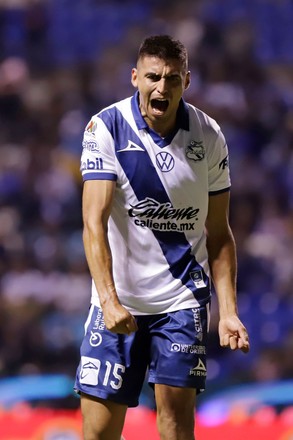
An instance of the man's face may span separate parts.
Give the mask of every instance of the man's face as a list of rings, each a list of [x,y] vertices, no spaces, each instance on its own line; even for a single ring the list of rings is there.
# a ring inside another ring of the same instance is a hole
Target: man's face
[[[184,67],[180,61],[174,59],[164,60],[154,56],[146,56],[138,61],[137,68],[132,68],[132,84],[139,90],[140,108],[141,112],[146,121],[151,128],[164,127],[170,128],[175,123],[178,106],[184,91],[189,85],[190,81],[190,73],[186,71]]]

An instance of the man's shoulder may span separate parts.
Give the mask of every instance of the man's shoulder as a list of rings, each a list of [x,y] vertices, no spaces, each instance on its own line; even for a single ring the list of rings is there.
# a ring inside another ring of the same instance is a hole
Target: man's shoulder
[[[128,97],[121,100],[115,102],[105,107],[97,113],[96,113],[95,117],[100,117],[104,114],[111,113],[115,113],[118,109],[119,111],[128,110],[131,106],[131,101],[132,97]]]
[[[104,126],[106,126],[108,130],[114,126],[118,123],[123,119],[129,119],[132,113],[131,106],[131,101],[132,97],[128,97],[124,99],[113,103],[105,107],[92,116],[91,120],[91,124],[95,126],[99,126],[101,128]]]
[[[194,105],[190,103],[186,103],[188,107],[189,111],[189,114],[191,122],[194,121],[194,123],[199,124],[203,130],[208,129],[215,130],[217,133],[219,130],[219,125],[216,120],[205,112]]]
[[[98,131],[100,137],[102,133],[110,132],[112,135],[118,126],[120,127],[124,120],[128,121],[131,117],[132,113],[131,106],[131,101],[132,97],[129,97],[122,100],[115,102],[108,106],[93,114],[90,120],[85,129],[85,132],[91,135]]]

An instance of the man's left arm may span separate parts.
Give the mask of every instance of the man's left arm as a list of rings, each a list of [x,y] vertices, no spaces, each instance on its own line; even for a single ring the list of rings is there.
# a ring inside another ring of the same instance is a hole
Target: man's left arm
[[[236,285],[237,268],[236,247],[234,238],[229,223],[229,207],[230,191],[209,196],[209,206],[206,224],[207,245],[211,274],[214,287],[217,295],[219,307],[219,333],[220,345],[223,347],[229,347],[233,350],[240,349],[244,352],[249,352],[249,340],[247,330],[241,321],[238,316]]]

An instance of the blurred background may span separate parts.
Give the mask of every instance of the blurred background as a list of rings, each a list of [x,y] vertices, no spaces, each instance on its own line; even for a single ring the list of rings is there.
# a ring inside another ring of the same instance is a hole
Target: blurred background
[[[263,429],[279,422],[281,416],[288,430],[293,427],[293,311],[293,52],[293,0],[88,0],[0,0],[0,439],[77,439],[80,425],[78,412],[79,400],[71,391],[79,355],[79,348],[90,298],[90,281],[82,244],[81,199],[82,184],[79,168],[83,130],[91,116],[113,102],[133,94],[130,76],[141,40],[150,34],[167,33],[181,40],[188,47],[193,81],[184,98],[214,117],[221,126],[229,145],[232,183],[231,222],[238,247],[238,289],[240,314],[250,333],[252,351],[247,355],[230,352],[219,347],[217,331],[217,302],[213,300],[209,353],[207,391],[199,399],[199,420],[205,428],[233,421],[241,423],[260,413],[259,420]],[[45,423],[49,416],[64,410],[75,417],[72,431],[64,421],[48,435],[35,414]],[[155,402],[146,384],[141,397],[141,407],[153,413]],[[12,430],[18,423],[23,427],[15,434]],[[40,409],[46,409],[47,418],[39,413]],[[39,429],[37,434],[32,434],[33,426]],[[276,430],[273,440],[281,438]]]

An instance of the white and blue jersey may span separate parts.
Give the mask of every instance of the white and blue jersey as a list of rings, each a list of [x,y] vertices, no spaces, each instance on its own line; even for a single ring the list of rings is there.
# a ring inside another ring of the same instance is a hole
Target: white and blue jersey
[[[205,228],[209,195],[227,191],[230,187],[227,144],[218,124],[203,112],[182,100],[178,110],[176,131],[170,136],[162,138],[148,127],[139,110],[138,92],[132,97],[125,99],[106,108],[93,117],[87,126],[84,135],[81,168],[83,180],[106,179],[116,181],[116,187],[112,211],[110,216],[108,236],[113,259],[113,274],[117,293],[122,304],[134,315],[157,314],[201,306],[209,302],[210,296],[210,277],[206,245]],[[95,305],[100,305],[96,289],[93,282],[91,302]]]

